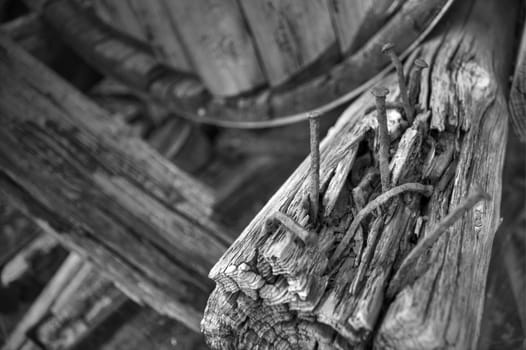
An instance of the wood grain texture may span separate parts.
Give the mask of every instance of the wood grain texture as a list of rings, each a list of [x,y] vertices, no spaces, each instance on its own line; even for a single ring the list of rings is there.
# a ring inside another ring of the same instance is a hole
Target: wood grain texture
[[[99,272],[89,262],[82,262],[77,272],[71,276],[67,284],[60,289],[55,290],[56,295],[53,303],[39,319],[31,330],[32,338],[47,349],[51,350],[66,349],[72,349],[77,345],[91,332],[118,310],[128,299],[125,295],[114,286],[112,282]],[[36,304],[41,301],[37,299]]]
[[[27,218],[9,203],[6,198],[0,198],[0,266],[4,266],[16,253],[31,241],[36,238],[41,231]]]
[[[352,53],[361,47],[366,41],[372,37],[375,33],[398,9],[402,5],[404,1],[377,0],[366,1],[354,0],[330,0],[328,3],[331,14],[333,25],[337,34],[340,48],[344,54]]]
[[[39,15],[35,13],[30,13],[26,15],[19,17],[9,22],[4,23],[0,26],[0,30],[2,31],[23,48],[41,61],[47,63],[52,62],[60,54],[63,49],[63,44],[59,41],[53,39],[53,35],[49,26],[44,23]]]
[[[141,141],[128,135],[124,123],[111,119],[108,114],[2,36],[0,40],[0,73],[2,80],[0,91],[0,193],[6,196],[45,231],[54,234],[60,241],[103,269],[130,295],[138,301],[152,305],[158,311],[179,319],[191,328],[196,329],[210,284],[205,278],[207,271],[222,253],[233,236],[209,218],[215,199],[210,189],[196,181],[167,161]]]
[[[119,32],[103,22],[88,10],[82,7],[75,1],[52,1],[41,0],[37,1],[27,1],[26,5],[41,15],[47,23],[59,33],[66,44],[78,53],[87,62],[95,67],[103,74],[115,77],[133,89],[149,93],[161,99],[169,99],[174,108],[190,107],[197,108],[207,96],[205,89],[201,82],[193,75],[162,64],[156,59],[152,51],[148,46],[132,37]]]
[[[230,96],[251,90],[266,82],[257,57],[252,38],[249,33],[237,2],[233,0],[194,0],[190,1],[166,1],[167,12],[177,26],[182,41],[188,52],[190,59],[199,75],[207,87],[214,95],[223,96]]]
[[[185,349],[205,348],[204,341],[201,335],[191,331],[176,321],[168,318],[147,307],[139,306],[131,301],[107,278],[89,263],[83,262],[81,267],[64,288],[55,291],[56,295],[53,303],[30,330],[30,338],[43,346],[48,350],[85,349],[171,349],[175,346]]]
[[[427,199],[419,194],[406,194],[392,199],[350,232],[363,202],[368,203],[378,196],[380,189],[377,163],[374,113],[364,113],[373,102],[372,96],[365,94],[349,107],[322,143],[321,167],[322,225],[314,228],[318,234],[317,246],[306,246],[278,225],[267,225],[265,220],[278,210],[288,215],[301,225],[309,225],[308,211],[302,204],[308,189],[308,160],[303,163],[247,227],[208,275],[216,282],[216,288],[210,297],[201,325],[210,346],[215,349],[248,349],[258,344],[260,349],[274,348],[345,349],[350,347],[384,349],[476,349],[488,266],[493,238],[500,221],[501,174],[507,135],[506,79],[511,67],[511,42],[518,2],[502,8],[497,0],[457,2],[448,25],[444,25],[417,53],[430,63],[430,69],[422,75],[419,102],[426,113],[419,113],[413,125],[407,125],[396,109],[388,111],[391,146],[391,183],[393,187],[411,182],[422,182],[433,187],[432,195]],[[481,202],[466,214],[423,255],[405,277],[405,283],[393,299],[387,299],[384,294],[394,273],[420,237],[424,237],[476,186],[480,186],[493,197],[491,201]],[[334,249],[348,233],[353,236],[341,257],[331,261]],[[388,98],[389,103],[398,97],[394,76],[389,76],[383,83],[393,92]]]
[[[137,12],[134,11],[130,0],[122,0],[118,1],[106,0],[95,0],[93,2],[94,8],[98,16],[102,19],[109,25],[132,36],[137,39],[145,41],[148,39],[140,24],[140,19]]]
[[[180,70],[184,71],[193,72],[190,62],[186,55],[186,50],[182,45],[176,25],[168,11],[167,0],[152,0],[148,1],[136,0],[129,0],[129,5],[132,11],[136,14],[139,28],[142,30],[144,39],[153,49],[154,53],[158,59]]]
[[[203,340],[201,335],[191,331],[174,320],[161,315],[149,308],[140,306],[128,301],[112,316],[82,342],[74,348],[78,350],[90,350],[94,349],[107,350],[142,350],[146,349],[167,350],[179,349],[184,350],[204,350],[208,349]]]
[[[322,0],[293,1],[267,0],[263,1],[253,0],[239,2],[254,37],[259,56],[263,64],[266,75],[271,85],[278,85],[283,83],[318,59],[335,44],[336,40],[326,1]]]
[[[509,135],[503,174],[503,184],[501,209],[502,217],[502,223],[496,234],[492,250],[492,256],[489,269],[485,303],[478,349],[483,350],[488,350],[496,346],[503,349],[521,348],[526,332],[526,280],[526,162],[523,145],[517,134],[510,131]]]
[[[521,36],[521,40],[512,83],[509,100],[509,104],[511,112],[511,119],[514,131],[520,138],[522,142],[526,142],[526,25],[525,25]]]

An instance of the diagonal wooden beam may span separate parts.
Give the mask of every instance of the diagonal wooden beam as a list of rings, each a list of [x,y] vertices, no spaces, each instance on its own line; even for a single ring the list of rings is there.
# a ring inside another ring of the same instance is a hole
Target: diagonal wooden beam
[[[164,159],[143,142],[130,136],[122,122],[111,120],[107,113],[18,47],[4,36],[0,34],[0,74],[2,81],[0,88],[0,193],[8,198],[45,231],[54,234],[59,240],[102,269],[128,294],[137,301],[151,305],[158,311],[178,319],[192,329],[197,330],[206,296],[212,287],[206,276],[209,269],[225,250],[232,237],[225,229],[210,219],[215,198],[210,189],[195,180]]]

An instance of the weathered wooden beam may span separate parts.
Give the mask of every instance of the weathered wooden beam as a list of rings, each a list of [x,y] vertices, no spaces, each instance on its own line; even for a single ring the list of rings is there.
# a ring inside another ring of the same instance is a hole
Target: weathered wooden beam
[[[521,40],[517,59],[510,93],[509,102],[511,113],[511,119],[514,131],[520,138],[522,142],[526,142],[526,25],[525,23],[521,36]]]
[[[501,174],[507,135],[506,81],[510,70],[512,41],[518,2],[509,3],[505,8],[497,0],[458,1],[447,24],[415,53],[430,63],[430,68],[421,75],[418,99],[420,112],[410,126],[399,109],[388,109],[390,144],[390,192],[400,190],[409,183],[422,183],[433,189],[430,197],[408,191],[384,201],[379,180],[375,113],[368,107],[374,103],[371,94],[365,94],[348,108],[322,144],[320,177],[321,181],[321,223],[313,226],[305,200],[308,190],[308,161],[304,162],[267,204],[213,268],[209,275],[216,283],[216,288],[210,297],[201,326],[209,344],[216,349],[283,348],[333,349],[362,348],[391,349],[474,349],[478,338],[486,278],[493,237],[500,221]],[[391,280],[401,264],[418,242],[424,242],[446,215],[451,213],[478,186],[491,195],[492,200],[479,202],[450,227],[408,270],[392,297],[386,297]],[[316,244],[305,244],[280,224],[266,220],[279,210],[318,236]],[[393,103],[398,94],[394,76],[382,81],[392,92],[387,103]],[[362,212],[380,197],[383,203],[365,217]],[[334,256],[335,249],[343,254]]]
[[[176,318],[193,329],[197,329],[206,298],[211,286],[205,277],[208,270],[224,251],[232,236],[210,218],[215,199],[210,189],[181,171],[141,141],[128,135],[123,124],[109,115],[8,40],[3,35],[0,39],[0,73],[2,80],[0,91],[0,193],[10,198],[15,205],[34,220],[44,231],[52,233],[62,242],[101,268],[134,299],[152,306],[158,311]]]
[[[184,47],[196,71],[207,87],[215,96],[234,96],[244,92],[250,91],[264,84],[266,80],[262,71],[252,37],[249,32],[237,1],[231,0],[196,0],[192,1],[164,1],[166,11],[169,15],[177,29]]]

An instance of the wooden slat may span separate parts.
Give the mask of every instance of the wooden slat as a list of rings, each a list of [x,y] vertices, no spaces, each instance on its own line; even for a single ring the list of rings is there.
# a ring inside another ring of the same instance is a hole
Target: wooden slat
[[[395,42],[397,50],[406,52],[427,35],[452,4],[453,0],[408,0],[395,12],[387,23],[361,49],[332,68],[327,73],[291,86],[276,91],[265,89],[230,100],[212,98],[205,92],[202,84],[190,75],[158,65],[151,51],[128,37],[110,30],[99,21],[92,20],[90,14],[79,10],[73,1],[26,0],[26,5],[39,12],[56,28],[58,33],[64,41],[101,72],[115,77],[136,89],[148,94],[170,111],[199,122],[229,127],[246,128],[259,128],[283,125],[306,119],[306,111],[313,109],[320,113],[328,112],[346,103],[381,77],[370,78],[387,66],[388,58],[377,54],[384,42]]]
[[[9,22],[4,23],[0,26],[0,30],[2,31],[23,48],[41,61],[47,63],[55,60],[64,47],[62,43],[54,38],[49,26],[44,23],[39,15],[35,13],[30,13],[17,18]]]
[[[375,99],[367,93],[349,107],[322,144],[320,170],[322,207],[319,226],[314,225],[305,201],[309,191],[309,159],[303,163],[253,220],[210,272],[217,285],[209,300],[202,324],[209,345],[216,349],[228,349],[232,347],[294,349],[297,343],[303,348],[332,349],[366,348],[372,344],[375,349],[476,349],[493,237],[500,222],[501,174],[506,145],[508,112],[504,93],[512,63],[513,32],[517,16],[518,0],[502,7],[498,0],[457,1],[449,26],[445,26],[417,52],[431,65],[420,81],[419,102],[426,113],[420,113],[411,127],[404,124],[397,109],[388,111],[392,151],[390,185],[395,186],[410,182],[425,183],[433,188],[430,198],[408,192],[393,198],[361,222],[362,199],[368,206],[373,204],[380,193],[375,113],[365,112]],[[442,218],[453,211],[479,185],[493,197],[472,207],[402,276],[405,281],[394,290],[391,281],[401,262],[414,248],[414,239],[425,240]],[[315,244],[304,244],[294,233],[267,219],[279,210],[319,237]],[[381,82],[391,90],[389,103],[397,98],[395,78],[391,76]],[[335,257],[334,252],[345,236],[350,238],[341,255]]]
[[[154,307],[158,311],[179,319],[193,329],[197,330],[202,310],[210,285],[206,278],[207,271],[224,250],[231,237],[225,230],[209,218],[215,200],[210,189],[196,181],[167,161],[141,141],[127,135],[124,126],[86,98],[4,37],[0,37],[0,73],[2,80],[0,91],[0,193],[9,197],[18,208],[34,219],[44,231],[54,234],[59,240],[102,268],[131,296]]]
[[[152,0],[148,1],[138,0],[128,0],[128,5],[135,14],[138,22],[137,25],[143,32],[143,38],[153,49],[155,54],[161,61],[165,62],[174,67],[186,71],[192,71],[192,67],[186,55],[185,49],[182,45],[175,24],[167,11],[166,0]]]
[[[333,24],[337,34],[341,51],[345,54],[352,52],[359,48],[379,30],[387,19],[394,14],[404,1],[378,0],[363,1],[359,0],[330,0],[328,3],[332,17]]]
[[[510,94],[510,102],[509,102],[511,113],[511,119],[514,131],[520,138],[522,142],[526,142],[526,25],[524,25],[521,38],[521,42],[515,67],[515,72],[513,78]]]
[[[187,328],[173,320],[161,315],[149,308],[145,307],[141,307],[128,301],[121,307],[114,314],[83,341],[74,348],[78,350],[90,350],[94,349],[107,350],[142,350],[146,349],[165,350],[181,349],[184,350],[204,350],[208,349],[204,343],[202,335],[188,330]]]
[[[23,247],[36,237],[41,232],[29,219],[22,215],[18,210],[8,203],[6,198],[0,198],[0,266],[3,266],[8,261]]]
[[[319,58],[336,44],[336,40],[326,0],[319,0],[296,1],[292,0],[249,0],[240,2],[255,40],[259,56],[262,61],[267,78],[272,85],[278,85],[286,81]]]
[[[140,24],[140,18],[131,5],[131,0],[121,0],[117,1],[109,0],[96,0],[93,2],[95,11],[100,18],[104,20],[107,24],[113,26],[113,27],[131,35],[135,38],[141,40],[146,41],[148,38],[146,34],[143,30]]]
[[[166,1],[167,10],[181,35],[181,39],[188,52],[189,56],[201,78],[212,93],[219,96],[231,96],[253,89],[265,82],[252,41],[244,22],[239,6],[235,0],[193,0],[191,1]]]

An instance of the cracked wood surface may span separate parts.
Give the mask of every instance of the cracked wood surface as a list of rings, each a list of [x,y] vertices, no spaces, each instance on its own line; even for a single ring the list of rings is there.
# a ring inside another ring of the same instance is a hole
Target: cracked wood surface
[[[515,133],[519,136],[522,142],[526,142],[526,26],[525,24],[521,36],[521,41],[516,64],[509,98],[510,100],[509,104],[511,113],[511,119]]]
[[[174,166],[140,140],[131,136],[123,122],[110,116],[2,35],[0,41],[0,74],[2,81],[0,88],[0,194],[6,196],[45,231],[53,234],[62,242],[102,269],[131,297],[181,321],[192,329],[197,330],[206,298],[212,287],[205,277],[212,265],[226,249],[232,238],[224,229],[210,219],[215,198],[211,190]]]
[[[501,7],[496,0],[456,1],[451,17],[410,59],[420,56],[430,63],[430,68],[422,73],[419,96],[420,110],[413,125],[407,125],[397,108],[388,110],[391,157],[391,186],[396,187],[411,182],[419,182],[434,187],[431,196],[427,198],[417,193],[407,193],[392,199],[357,225],[352,225],[361,209],[381,193],[375,148],[376,113],[369,110],[374,98],[366,93],[349,107],[322,143],[320,174],[321,183],[322,223],[316,227],[309,225],[308,209],[302,204],[308,192],[308,158],[296,171],[260,212],[212,269],[209,276],[216,282],[216,288],[210,297],[201,326],[209,345],[215,349],[338,349],[361,348],[392,349],[467,349],[476,347],[488,266],[493,238],[500,221],[501,173],[506,143],[508,114],[505,97],[511,63],[513,34],[518,2]],[[491,195],[492,200],[479,203],[450,228],[408,272],[398,293],[388,300],[385,294],[394,273],[420,237],[426,237],[442,219],[478,186]],[[283,226],[266,220],[279,210],[317,235],[317,244],[306,245]],[[399,94],[392,75],[383,82],[390,88],[389,103]],[[333,259],[334,251],[344,237],[351,237],[340,256]]]

